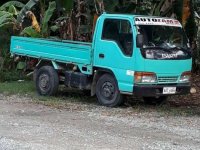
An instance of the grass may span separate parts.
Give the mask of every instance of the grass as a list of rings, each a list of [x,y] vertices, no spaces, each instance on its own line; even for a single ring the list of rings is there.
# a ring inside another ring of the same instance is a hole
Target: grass
[[[31,81],[26,81],[22,82],[0,82],[0,93],[1,93],[8,96],[13,95],[15,95],[26,96],[32,100],[37,103],[41,103],[48,106],[51,106],[59,108],[68,108],[69,106],[76,105],[92,105],[96,102],[94,98],[89,97],[85,96],[83,92],[78,92],[74,90],[66,90],[66,88],[61,87],[57,96],[56,97],[48,96],[39,96],[36,92],[35,86],[33,82]]]
[[[36,92],[35,91],[34,83],[30,81],[27,81],[23,82],[5,82],[1,83],[0,81],[0,93],[7,94],[28,94],[32,95]]]
[[[96,109],[98,106],[100,111],[106,110],[108,112],[112,115],[115,115],[121,113],[122,116],[132,115],[135,113],[156,113],[159,117],[166,116],[200,116],[200,111],[199,107],[178,107],[172,106],[169,104],[158,106],[145,105],[142,101],[132,100],[122,107],[113,109],[109,108],[101,107],[100,108],[96,101],[96,98],[92,98],[87,96],[82,92],[80,92],[72,90],[66,90],[66,88],[60,88],[60,91],[57,97],[48,97],[38,96],[35,91],[35,87],[33,82],[31,81],[25,81],[23,82],[8,82],[0,83],[0,93],[2,93],[5,95],[15,95],[26,96],[31,99],[35,103],[37,103],[57,108],[61,108],[73,110],[89,110]]]

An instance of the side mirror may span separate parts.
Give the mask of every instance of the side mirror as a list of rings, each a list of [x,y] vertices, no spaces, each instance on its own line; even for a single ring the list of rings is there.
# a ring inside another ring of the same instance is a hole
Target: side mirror
[[[144,43],[144,36],[142,34],[138,34],[136,38],[136,45],[138,48],[142,48]]]

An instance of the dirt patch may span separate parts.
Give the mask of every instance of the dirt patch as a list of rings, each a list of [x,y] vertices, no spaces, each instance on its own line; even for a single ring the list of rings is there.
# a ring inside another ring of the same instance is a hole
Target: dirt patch
[[[109,108],[100,106],[96,103],[90,104],[85,104],[78,102],[66,102],[66,108],[59,109],[50,105],[51,107],[36,103],[29,97],[25,97],[17,95],[5,96],[0,94],[0,149],[13,150],[41,149],[46,150],[52,150],[57,149],[61,150],[70,149],[104,149],[108,150],[113,149],[121,149],[125,150],[134,149],[154,150],[157,149],[161,150],[168,149],[185,150],[190,149],[195,150],[199,150],[200,144],[200,128],[199,130],[200,118],[197,116],[192,116],[188,117],[182,116],[159,115],[162,113],[154,107],[144,107],[144,105],[134,105],[131,107]]]

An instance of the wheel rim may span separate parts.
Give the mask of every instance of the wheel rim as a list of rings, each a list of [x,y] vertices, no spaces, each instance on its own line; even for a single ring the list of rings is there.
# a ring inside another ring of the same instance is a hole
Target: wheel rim
[[[40,88],[42,92],[46,92],[50,87],[49,81],[50,83],[49,76],[46,74],[41,74],[39,78],[39,88]]]
[[[115,93],[115,89],[114,85],[110,82],[105,82],[102,86],[101,91],[101,95],[108,100],[112,100],[113,98]]]

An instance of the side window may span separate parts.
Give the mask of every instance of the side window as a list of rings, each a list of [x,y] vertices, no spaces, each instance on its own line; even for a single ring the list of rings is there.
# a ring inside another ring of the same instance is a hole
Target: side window
[[[129,21],[128,20],[110,19],[106,19],[104,22],[102,35],[102,39],[104,40],[108,40],[115,41],[118,45],[119,47],[126,56],[132,56],[133,50],[133,35],[131,25]]]

